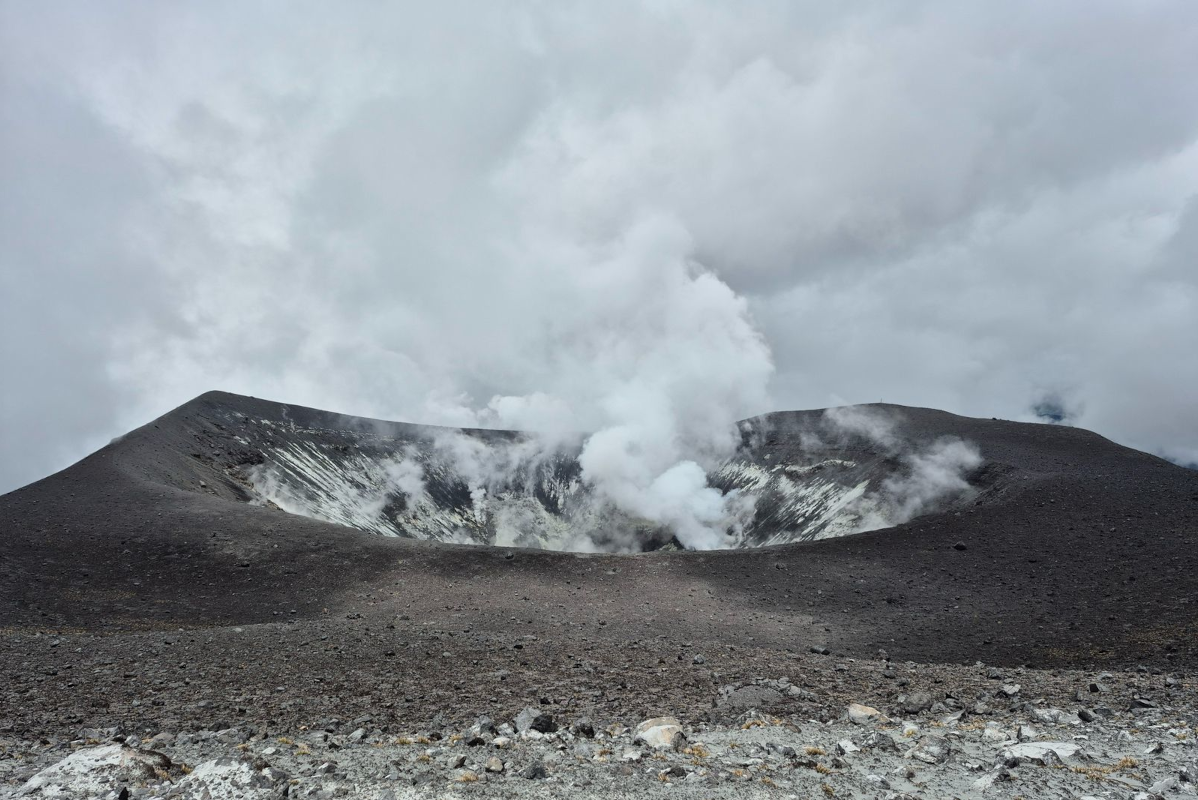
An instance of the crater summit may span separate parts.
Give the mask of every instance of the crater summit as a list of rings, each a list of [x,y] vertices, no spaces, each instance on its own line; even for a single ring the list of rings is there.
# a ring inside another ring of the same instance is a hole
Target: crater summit
[[[686,549],[669,525],[642,518],[594,490],[578,460],[585,436],[551,439],[514,431],[445,428],[375,420],[214,393],[183,409],[186,459],[169,478],[175,485],[382,535],[456,543],[577,551],[635,552],[662,549]],[[829,538],[895,525],[925,513],[973,507],[999,498],[1012,470],[1006,465],[987,462],[976,446],[950,433],[919,427],[920,412],[882,405],[764,415],[738,422],[739,445],[731,457],[712,465],[705,479],[734,511],[723,528],[723,547],[741,548]]]

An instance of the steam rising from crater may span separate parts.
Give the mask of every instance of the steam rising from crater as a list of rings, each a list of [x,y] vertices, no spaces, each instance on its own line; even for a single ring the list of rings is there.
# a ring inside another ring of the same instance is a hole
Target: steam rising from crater
[[[944,501],[968,495],[972,490],[966,476],[983,463],[983,458],[975,445],[952,437],[941,438],[921,447],[906,441],[898,434],[895,417],[862,407],[846,407],[826,410],[824,417],[835,429],[866,439],[901,462],[904,468],[883,478],[877,491],[865,497],[857,504],[862,516],[857,531],[866,531],[899,525],[935,509]]]
[[[767,345],[752,323],[746,302],[693,257],[693,243],[686,229],[668,217],[647,215],[610,244],[585,247],[560,242],[552,249],[570,262],[568,271],[548,269],[538,276],[562,290],[549,295],[570,304],[569,313],[555,315],[554,329],[541,344],[554,368],[535,393],[515,396],[496,395],[485,408],[470,414],[473,423],[534,431],[543,450],[552,451],[570,431],[588,431],[578,457],[582,477],[596,501],[631,519],[670,529],[686,548],[709,549],[730,545],[727,532],[741,524],[752,506],[736,492],[724,493],[707,485],[707,474],[732,456],[740,440],[734,420],[766,409],[767,386],[774,367]],[[456,451],[471,471],[483,454]]]
[[[258,420],[263,461],[246,472],[260,499],[288,511],[385,535],[408,536],[462,544],[485,544],[589,552],[641,552],[675,544],[688,549],[759,546],[838,536],[895,525],[972,498],[976,490],[968,482],[983,459],[974,446],[955,438],[909,439],[900,412],[848,407],[827,412],[773,415],[746,420],[739,428],[739,443],[727,458],[714,447],[696,450],[711,466],[688,459],[652,461],[630,430],[612,426],[591,436],[573,437],[376,423],[377,429],[299,428],[291,421]],[[667,457],[683,452],[661,449]]]

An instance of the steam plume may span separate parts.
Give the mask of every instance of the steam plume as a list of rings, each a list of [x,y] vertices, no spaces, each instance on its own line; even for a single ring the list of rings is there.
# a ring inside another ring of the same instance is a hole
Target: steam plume
[[[944,502],[968,496],[972,489],[967,479],[968,474],[982,465],[983,459],[976,446],[954,437],[943,437],[921,448],[906,441],[897,431],[898,420],[893,414],[861,407],[846,407],[826,410],[824,418],[835,430],[865,439],[902,463],[904,471],[885,477],[877,491],[862,498],[856,505],[861,518],[857,531],[866,531],[899,525],[925,513],[935,510]]]

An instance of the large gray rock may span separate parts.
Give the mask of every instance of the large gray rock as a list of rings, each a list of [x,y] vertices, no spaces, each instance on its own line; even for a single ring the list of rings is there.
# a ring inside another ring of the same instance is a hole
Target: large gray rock
[[[847,715],[849,720],[853,723],[859,725],[863,725],[875,722],[882,722],[887,720],[876,708],[856,703],[851,703],[847,709]]]
[[[906,756],[929,764],[942,764],[947,760],[951,751],[947,740],[939,737],[928,736],[923,739],[913,748],[907,752]]]
[[[210,798],[214,800],[248,800],[252,798],[264,798],[274,791],[270,777],[259,773],[250,762],[240,758],[223,757],[199,764],[175,786],[182,797]]]
[[[668,749],[678,750],[685,745],[686,737],[678,720],[672,717],[659,717],[649,719],[642,722],[637,726],[634,737],[634,744],[642,744],[657,750]]]
[[[1007,747],[1003,751],[1003,757],[1009,759],[1014,759],[1021,763],[1029,762],[1041,765],[1050,765],[1055,762],[1075,758],[1081,749],[1079,745],[1068,742],[1024,742]]]
[[[1032,715],[1038,722],[1049,724],[1079,724],[1081,721],[1077,714],[1070,713],[1056,708],[1038,708],[1033,710]]]
[[[533,730],[543,733],[554,733],[558,727],[553,717],[532,707],[526,707],[515,717],[514,724],[517,732],[524,733]]]
[[[911,715],[915,715],[928,710],[932,707],[933,699],[931,695],[926,692],[919,691],[911,693],[904,698],[901,704],[902,711],[907,714]]]
[[[40,797],[78,797],[101,796],[111,790],[117,790],[131,784],[141,784],[157,779],[156,770],[169,768],[171,761],[161,754],[150,751],[141,751],[118,744],[80,749],[57,763],[40,771],[26,781],[20,790],[21,796]]]
[[[889,734],[879,731],[872,731],[861,740],[861,746],[866,749],[883,751],[888,752],[897,752],[898,748],[897,744]]]
[[[1148,790],[1150,794],[1162,796],[1171,791],[1177,788],[1179,781],[1175,776],[1169,776],[1151,785]]]

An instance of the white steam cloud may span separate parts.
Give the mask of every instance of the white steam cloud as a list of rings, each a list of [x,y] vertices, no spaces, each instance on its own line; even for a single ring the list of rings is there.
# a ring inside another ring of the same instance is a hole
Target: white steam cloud
[[[883,479],[878,490],[863,497],[855,504],[855,511],[862,516],[856,531],[861,532],[895,526],[937,509],[946,502],[967,497],[974,491],[966,477],[984,462],[976,445],[951,437],[943,437],[921,447],[906,442],[897,431],[898,421],[893,414],[864,407],[844,407],[826,410],[823,418],[839,431],[863,438],[903,464],[902,470]]]
[[[540,345],[550,350],[557,373],[547,377],[547,387],[527,396],[494,396],[485,409],[470,414],[471,422],[543,432],[540,447],[550,451],[567,430],[588,431],[579,457],[583,480],[592,488],[596,500],[633,519],[669,528],[688,549],[708,549],[728,546],[727,532],[743,523],[748,505],[735,493],[725,494],[709,486],[706,475],[732,456],[740,439],[734,420],[764,409],[773,366],[768,346],[753,325],[746,301],[694,259],[692,240],[685,228],[669,218],[649,214],[636,222],[612,243],[584,250],[562,246],[576,261],[567,281],[554,269],[542,276],[561,291],[570,311],[554,321],[551,337]],[[451,445],[469,475],[481,488],[486,456],[475,439]],[[514,466],[487,462],[487,468]]]

